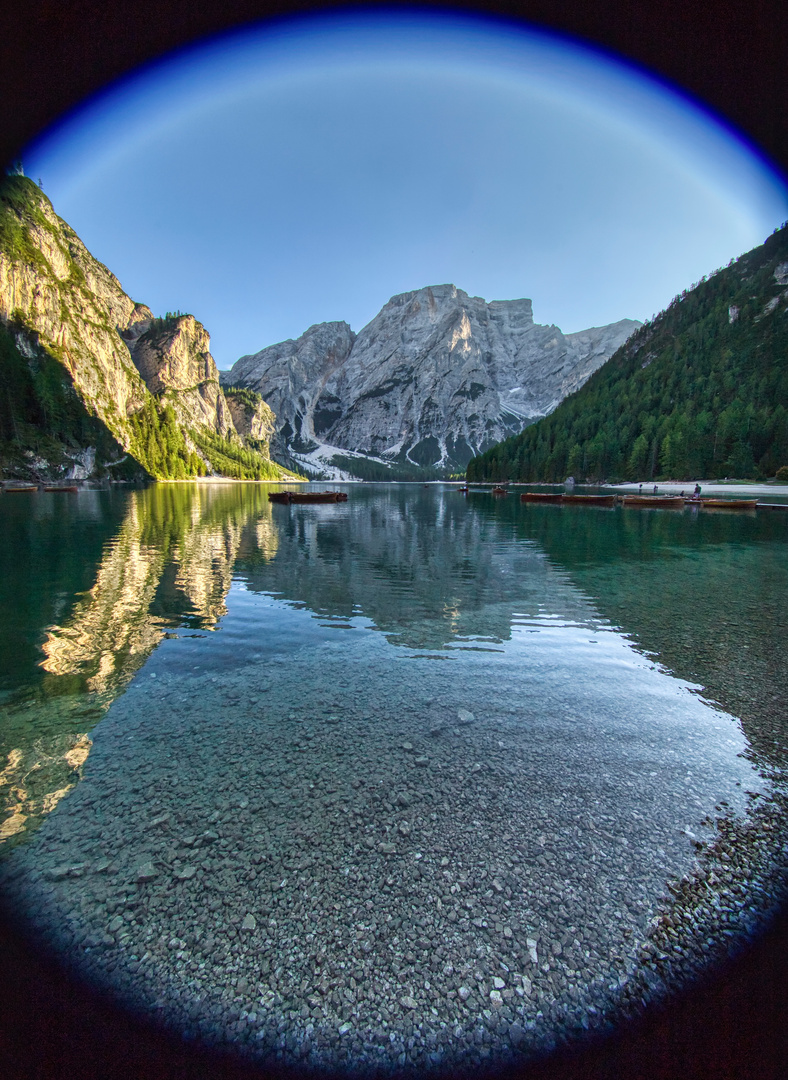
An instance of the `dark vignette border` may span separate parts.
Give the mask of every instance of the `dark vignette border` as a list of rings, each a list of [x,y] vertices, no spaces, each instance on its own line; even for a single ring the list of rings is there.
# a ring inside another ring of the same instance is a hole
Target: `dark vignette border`
[[[536,0],[444,3],[438,0],[431,6],[526,20],[618,54],[675,85],[720,115],[788,174],[788,65],[784,59],[788,30],[788,7],[783,0]],[[4,0],[0,8],[0,158],[8,162],[43,128],[102,86],[169,51],[255,20],[350,6],[322,0],[113,0]],[[631,1079],[777,1080],[788,1075],[788,910],[784,910],[761,938],[720,971],[607,1038],[579,1051],[529,1066],[518,1074],[536,1080],[620,1080]],[[5,912],[0,922],[0,1074],[16,1080],[98,1080],[131,1077],[174,1080],[221,1080],[263,1075],[231,1059],[206,1054],[156,1030],[70,978],[50,958],[41,955],[16,931],[12,914]],[[421,4],[402,3],[388,7],[422,8]]]

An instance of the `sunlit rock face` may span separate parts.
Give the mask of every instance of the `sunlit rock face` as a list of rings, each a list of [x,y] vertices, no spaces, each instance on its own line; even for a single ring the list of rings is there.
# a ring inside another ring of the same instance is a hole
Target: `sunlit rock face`
[[[127,297],[116,277],[91,255],[74,231],[57,216],[47,198],[32,184],[28,184],[25,201],[19,200],[13,212],[17,229],[26,239],[15,248],[8,245],[0,246],[0,318],[15,325],[19,350],[33,362],[40,347],[56,355],[68,371],[79,394],[90,408],[107,426],[125,449],[130,445],[131,431],[127,416],[141,407],[146,396],[145,384],[136,369],[118,330],[125,330],[152,316],[150,311]]]
[[[234,427],[231,413],[219,384],[218,370],[210,352],[210,338],[204,327],[190,314],[167,320],[152,320],[140,335],[129,336],[127,342],[135,364],[151,392],[172,401],[180,415],[188,424],[205,427],[224,435]]]
[[[117,450],[133,451],[134,433],[130,418],[140,411],[152,393],[173,407],[183,428],[206,428],[223,436],[235,427],[220,384],[206,329],[190,315],[155,319],[150,309],[132,300],[124,291],[118,279],[90,253],[71,227],[56,214],[50,202],[37,186],[22,176],[8,179],[0,201],[0,321],[8,326],[18,350],[34,372],[53,359],[65,369],[78,399],[90,418],[97,418],[117,443]],[[80,461],[75,478],[90,476],[97,462],[93,453],[88,470]]]
[[[277,413],[279,437],[296,453],[323,445],[421,465],[464,468],[471,457],[548,413],[587,380],[640,324],[630,319],[564,336],[558,327],[535,324],[530,299],[486,302],[450,285],[440,285],[398,295],[355,337],[346,323],[326,323],[310,328],[300,339],[275,345],[238,360],[228,380],[256,389]]]
[[[238,396],[229,391],[225,391],[225,396],[236,431],[243,437],[248,437],[258,441],[270,442],[276,428],[276,418],[272,410],[266,402],[261,400],[254,406],[243,400]]]

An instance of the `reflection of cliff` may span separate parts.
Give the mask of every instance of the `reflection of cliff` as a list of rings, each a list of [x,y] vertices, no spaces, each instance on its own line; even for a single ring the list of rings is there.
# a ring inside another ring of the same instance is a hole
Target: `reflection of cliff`
[[[5,764],[0,761],[0,843],[20,834],[49,812],[72,787],[92,744],[86,734],[147,659],[161,639],[163,631],[184,622],[208,629],[223,616],[235,560],[246,529],[249,536],[249,550],[258,551],[263,561],[274,557],[278,542],[266,488],[254,485],[156,485],[155,486],[129,494],[126,514],[114,537],[106,543],[93,586],[79,597],[64,621],[46,628],[41,667],[45,673],[38,697],[28,696],[6,708],[4,719]]]
[[[6,765],[0,772],[0,801],[4,814],[0,827],[0,844],[22,833],[31,824],[52,811],[57,804],[74,786],[92,745],[86,734],[66,734],[53,739],[36,741],[27,753],[20,748],[14,748],[8,755]]]
[[[279,593],[285,598],[302,602],[316,613],[337,616],[365,615],[395,643],[416,648],[437,648],[467,638],[509,639],[514,611],[534,618],[547,614],[585,622],[595,613],[549,563],[537,545],[512,547],[496,523],[469,512],[459,493],[394,487],[354,490],[347,505],[273,507],[274,518],[281,521],[277,556],[269,565],[248,566],[243,549],[236,569],[251,589]]]
[[[225,599],[231,583],[233,568],[244,528],[253,516],[257,518],[256,533],[271,527],[271,505],[259,488],[249,488],[241,494],[238,487],[220,488],[201,486],[193,490],[190,525],[183,530],[174,547],[172,558],[177,569],[173,585],[182,595],[202,626],[213,626],[226,612]],[[269,557],[276,552],[276,533],[266,539]]]
[[[235,485],[157,485],[132,494],[125,519],[115,538],[107,546],[94,585],[77,604],[66,623],[49,628],[43,647],[45,658],[41,665],[49,674],[79,676],[89,691],[114,694],[144,662],[161,637],[162,630],[179,622],[185,612],[198,626],[212,627],[226,610],[224,604],[243,530],[252,517],[259,518],[255,528],[270,520],[271,507],[262,489]],[[275,549],[275,537],[268,537],[267,550]]]
[[[102,693],[117,687],[118,683],[142,664],[160,637],[160,623],[151,619],[149,610],[165,561],[165,552],[142,542],[145,526],[140,499],[132,496],[127,515],[118,534],[106,548],[94,586],[77,604],[66,624],[49,628],[43,647],[45,657],[41,665],[49,674],[80,676],[88,690]]]

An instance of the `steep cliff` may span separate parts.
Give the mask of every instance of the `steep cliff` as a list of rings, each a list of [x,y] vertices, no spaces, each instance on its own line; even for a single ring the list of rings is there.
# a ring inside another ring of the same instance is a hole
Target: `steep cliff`
[[[122,334],[137,368],[150,391],[163,401],[171,402],[182,422],[190,426],[205,427],[224,436],[234,428],[232,417],[220,385],[218,369],[210,353],[210,338],[202,325],[190,315],[177,315],[159,319],[151,319],[134,325]]]
[[[34,477],[141,474],[163,477],[183,477],[211,471],[227,471],[227,460],[235,459],[233,476],[252,467],[239,456],[252,454],[255,476],[267,468],[277,476],[265,453],[245,447],[237,434],[209,348],[209,334],[191,315],[155,319],[150,309],[129,299],[115,276],[93,256],[36,185],[24,176],[12,175],[0,182],[0,372],[5,390],[0,403],[0,461],[5,475]]]
[[[260,442],[269,443],[276,427],[276,416],[259,394],[244,388],[226,387],[224,393],[236,431],[243,437]]]
[[[326,385],[347,360],[356,337],[347,322],[330,322],[311,326],[300,338],[273,345],[256,354],[242,357],[225,377],[225,383],[243,386],[256,390],[272,409],[276,417],[273,448],[283,454],[308,453],[317,446],[320,432],[325,431],[336,417]]]
[[[565,396],[578,388],[640,325],[632,319],[566,336],[557,327],[535,324],[530,299],[486,302],[448,284],[394,296],[356,337],[345,322],[312,326],[300,339],[275,345],[240,359],[227,378],[255,389],[271,404],[278,417],[278,437],[289,451],[327,462],[340,449],[423,467],[463,468],[475,454],[552,411]]]

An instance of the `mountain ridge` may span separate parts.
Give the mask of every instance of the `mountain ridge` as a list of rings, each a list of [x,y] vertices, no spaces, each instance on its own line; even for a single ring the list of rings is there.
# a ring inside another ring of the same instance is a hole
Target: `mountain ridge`
[[[640,324],[633,319],[564,335],[558,327],[534,323],[531,299],[487,302],[447,283],[395,295],[357,335],[345,321],[314,324],[300,337],[275,344],[240,358],[229,372],[222,375],[223,382],[249,386],[262,395],[280,419],[275,440],[280,450],[311,466],[330,465],[335,455],[360,455],[383,465],[447,469],[463,468],[477,451],[546,414],[587,378]]]

